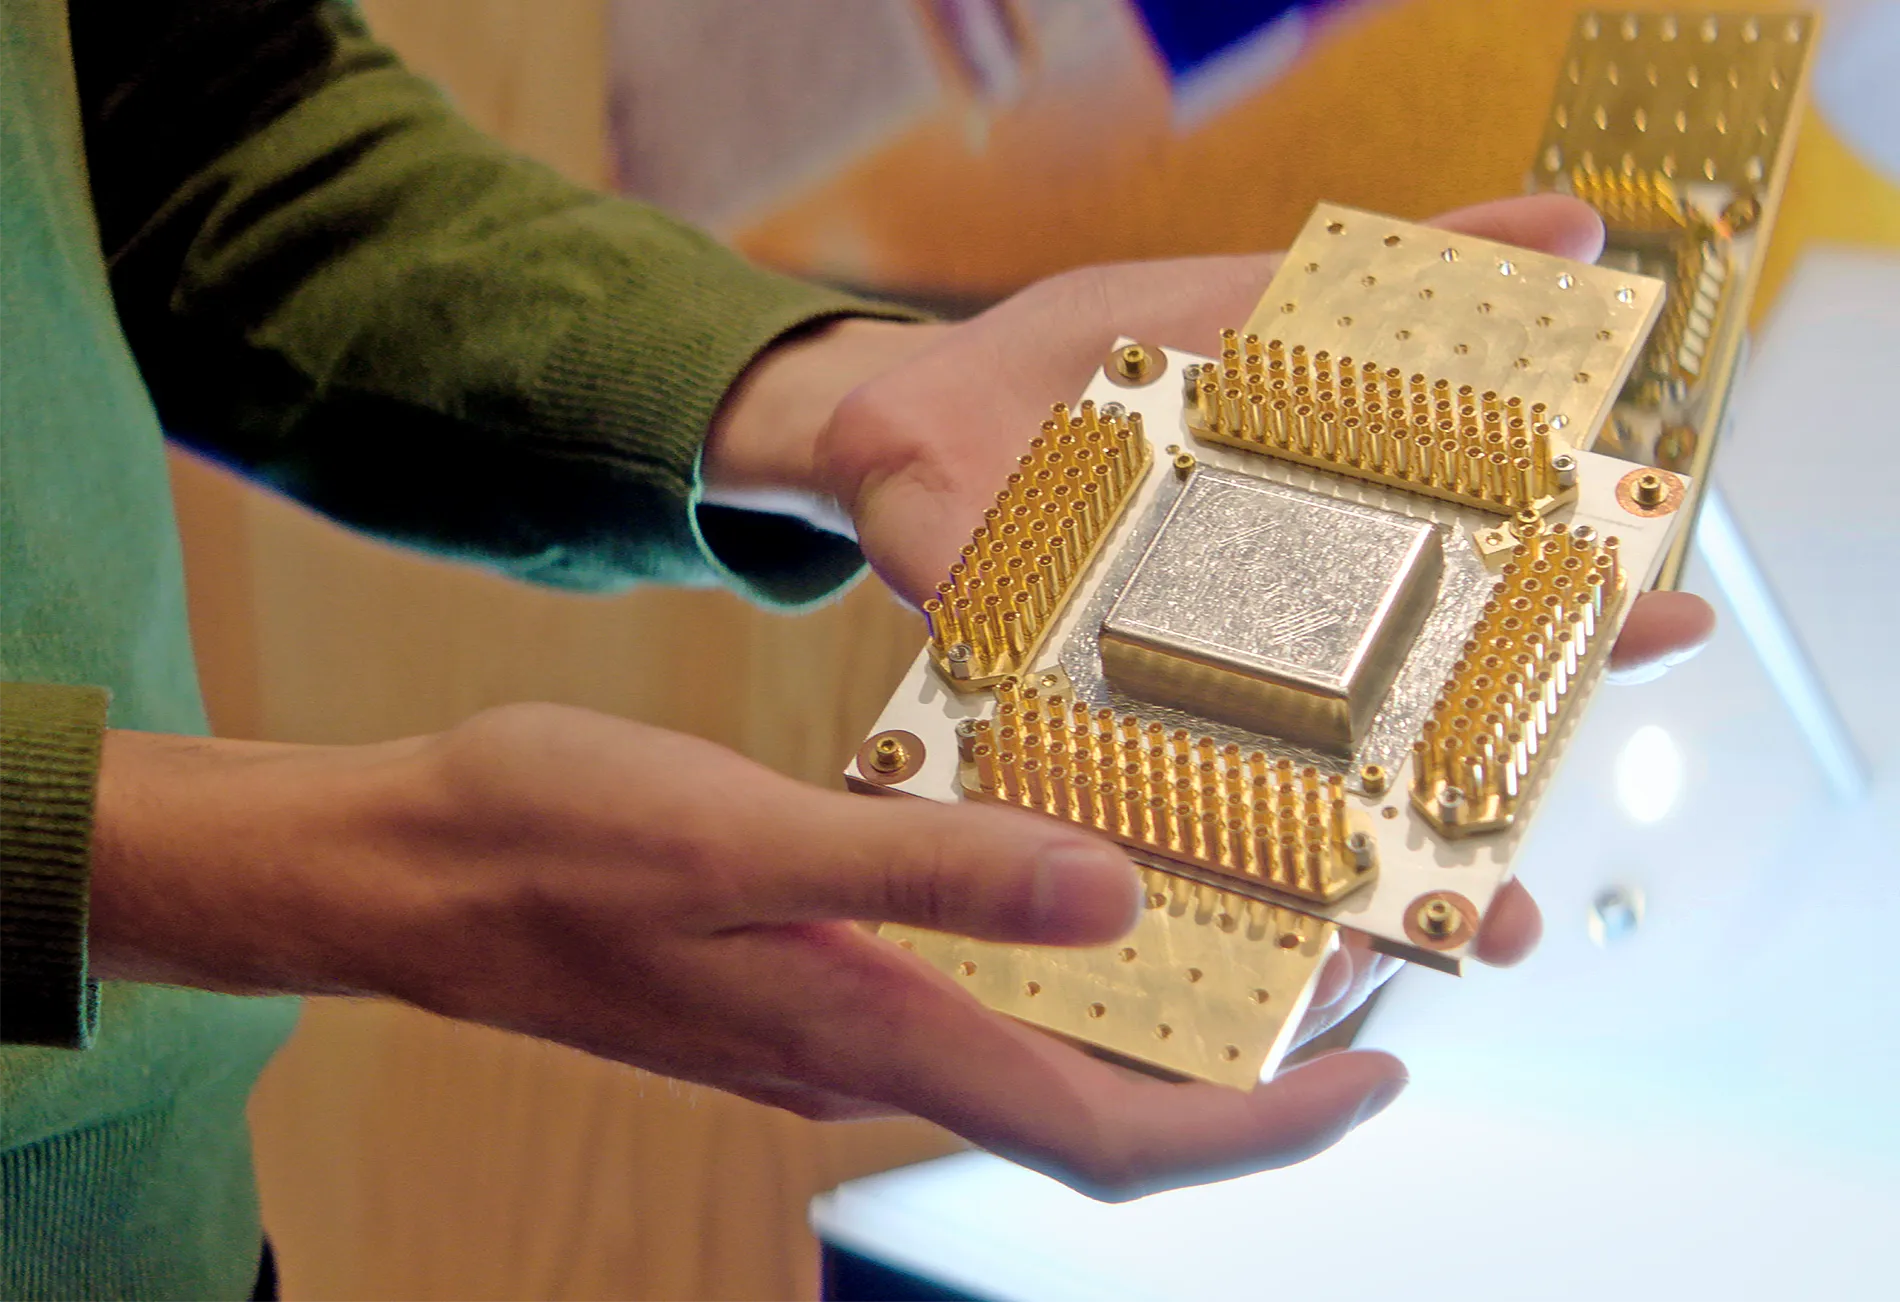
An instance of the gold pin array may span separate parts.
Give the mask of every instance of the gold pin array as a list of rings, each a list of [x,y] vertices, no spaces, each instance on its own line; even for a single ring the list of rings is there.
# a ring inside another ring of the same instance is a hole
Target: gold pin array
[[[1705,227],[1686,229],[1675,243],[1676,263],[1662,313],[1649,341],[1645,365],[1652,374],[1694,382],[1702,373],[1728,279],[1729,262],[1727,242]]]
[[[1596,635],[1624,588],[1616,537],[1598,541],[1587,527],[1573,532],[1560,523],[1547,532],[1535,531],[1516,546],[1413,749],[1413,802],[1447,836],[1494,830],[1507,826],[1583,669],[1604,640]]]
[[[1343,779],[1179,729],[1025,686],[1007,677],[996,685],[994,719],[978,721],[962,779],[966,794],[1044,812],[1101,831],[1123,843],[1320,902],[1335,901],[1377,876],[1372,838],[1351,825]]]
[[[1111,403],[1099,410],[1086,399],[1073,414],[1065,404],[1057,404],[945,580],[924,604],[931,653],[939,668],[960,686],[982,686],[1025,668],[1100,544],[1135,493],[1152,459],[1140,414]]]
[[[1347,357],[1224,330],[1221,361],[1186,368],[1184,397],[1188,425],[1200,438],[1501,514],[1544,509],[1574,490],[1552,463],[1552,416],[1542,403],[1527,405],[1518,397],[1505,395]]]
[[[1605,172],[1589,166],[1577,166],[1570,171],[1572,194],[1595,207],[1608,227],[1634,233],[1674,234],[1684,229],[1690,222],[1681,205],[1675,185],[1667,176],[1657,171]]]

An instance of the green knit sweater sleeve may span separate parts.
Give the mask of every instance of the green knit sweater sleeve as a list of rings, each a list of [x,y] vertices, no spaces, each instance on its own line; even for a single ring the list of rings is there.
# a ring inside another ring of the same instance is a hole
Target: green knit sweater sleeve
[[[748,362],[777,337],[833,315],[905,315],[761,270],[661,212],[578,187],[477,132],[368,33],[348,5],[306,0],[72,0],[74,48],[96,211],[120,317],[168,432],[348,525],[542,583],[607,591],[641,580],[733,584],[756,599],[793,606],[823,597],[861,568],[852,544],[786,518],[700,506],[698,456],[715,406]]]
[[[86,930],[93,800],[109,695],[98,687],[0,683],[0,1043],[86,1047],[97,1019],[97,993],[87,974]]]

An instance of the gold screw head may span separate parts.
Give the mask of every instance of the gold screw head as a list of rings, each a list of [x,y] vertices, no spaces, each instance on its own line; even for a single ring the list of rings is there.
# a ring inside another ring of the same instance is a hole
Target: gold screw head
[[[909,759],[908,751],[901,741],[894,737],[888,736],[878,739],[872,749],[872,767],[882,774],[895,773],[904,767]]]

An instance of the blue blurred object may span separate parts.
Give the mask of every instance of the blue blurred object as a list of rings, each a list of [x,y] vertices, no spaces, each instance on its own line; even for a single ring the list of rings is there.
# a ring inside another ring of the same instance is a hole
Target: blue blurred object
[[[1314,14],[1340,0],[1131,0],[1170,76],[1177,126],[1194,126],[1272,80],[1294,61],[1302,48]]]
[[[1199,69],[1287,16],[1309,7],[1305,3],[1249,0],[1135,0],[1135,6],[1174,79],[1186,79]]]

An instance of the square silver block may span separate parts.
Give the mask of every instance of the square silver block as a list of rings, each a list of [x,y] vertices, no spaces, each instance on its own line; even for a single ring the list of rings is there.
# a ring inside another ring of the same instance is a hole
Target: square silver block
[[[1252,477],[1203,467],[1192,475],[1101,627],[1100,641],[1105,677],[1127,695],[1349,758],[1362,738],[1435,601],[1444,560],[1438,528],[1428,521],[1320,496]]]

